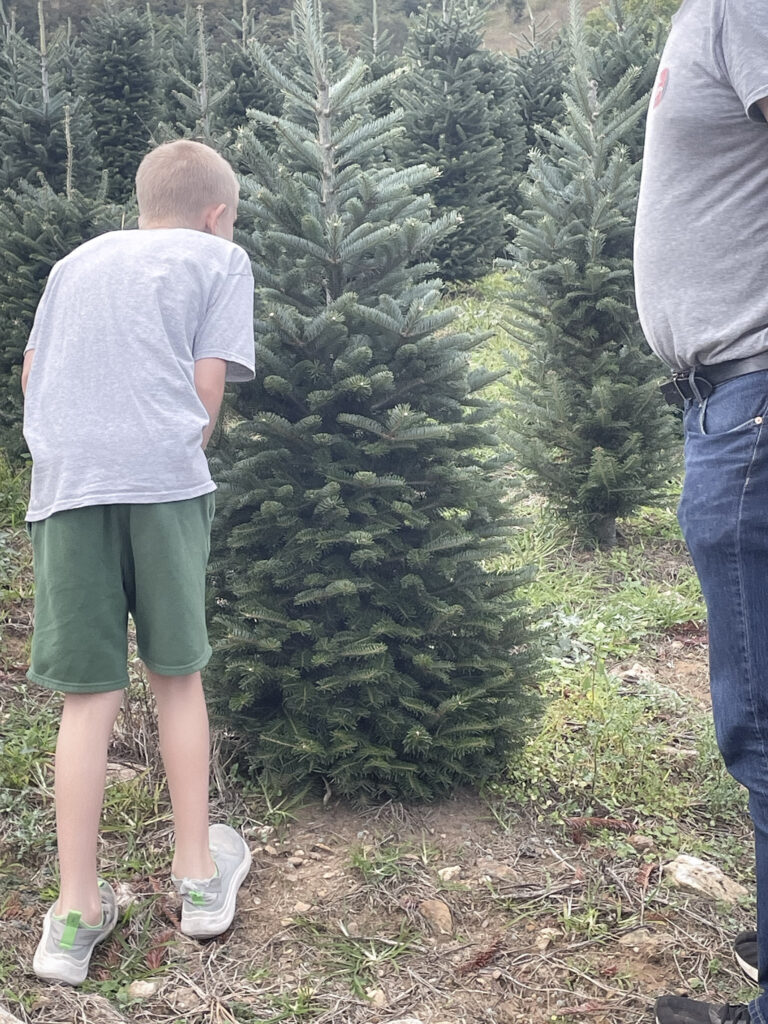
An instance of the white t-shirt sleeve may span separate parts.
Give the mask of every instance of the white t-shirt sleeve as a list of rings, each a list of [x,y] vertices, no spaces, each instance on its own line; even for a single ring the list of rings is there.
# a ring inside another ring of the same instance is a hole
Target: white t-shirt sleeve
[[[255,374],[255,355],[253,321],[254,287],[251,267],[244,252],[213,292],[207,310],[193,342],[193,357],[196,361],[205,358],[217,358],[226,360],[228,364],[226,378],[227,382],[244,382],[253,379]]]
[[[731,85],[741,100],[747,115],[750,119],[764,123],[763,116],[756,102],[768,96],[768,24],[764,0],[727,0],[723,6],[723,18],[720,39],[723,59]]]

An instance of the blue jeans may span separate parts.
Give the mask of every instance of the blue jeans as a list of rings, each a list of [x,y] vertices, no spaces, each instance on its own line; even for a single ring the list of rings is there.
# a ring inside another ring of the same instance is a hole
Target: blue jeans
[[[755,832],[760,996],[749,1006],[753,1022],[768,1024],[768,369],[722,383],[703,401],[688,401],[685,413],[685,480],[678,516],[705,598],[708,614],[710,649],[710,678],[716,736],[727,770],[748,789],[750,810]]]

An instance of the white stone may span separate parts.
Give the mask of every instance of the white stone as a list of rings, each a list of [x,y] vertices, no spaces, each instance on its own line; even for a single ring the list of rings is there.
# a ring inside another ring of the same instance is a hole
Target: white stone
[[[538,932],[534,941],[534,946],[538,951],[543,952],[548,949],[554,939],[560,936],[561,932],[557,929],[552,927],[542,929]]]
[[[128,997],[133,1000],[145,999],[150,998],[156,994],[160,987],[161,983],[159,980],[151,979],[145,980],[136,980],[129,985],[127,991]]]
[[[453,921],[451,911],[447,904],[441,900],[433,899],[422,900],[417,909],[427,921],[435,933],[442,935],[450,935],[453,930]]]
[[[719,901],[734,903],[749,895],[748,889],[729,878],[716,866],[698,858],[680,854],[676,859],[665,864],[662,869],[663,873],[673,884],[696,891]]]
[[[448,882],[460,876],[461,872],[461,866],[456,865],[450,866],[439,869],[437,873],[439,878],[444,882]]]
[[[170,992],[168,996],[169,1001],[177,1012],[187,1013],[200,1006],[200,998],[192,989],[186,988],[177,988]]]
[[[384,991],[380,988],[366,988],[366,995],[374,1007],[378,1008],[382,1008],[387,1005],[387,1000]]]

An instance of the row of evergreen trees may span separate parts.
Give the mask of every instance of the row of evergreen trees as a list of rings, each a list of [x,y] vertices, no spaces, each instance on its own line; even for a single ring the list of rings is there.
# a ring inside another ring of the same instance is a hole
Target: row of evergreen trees
[[[524,389],[516,393],[516,460],[588,537],[613,542],[616,518],[652,496],[666,475],[671,422],[651,386],[652,370],[633,312],[630,259],[643,98],[656,37],[646,24],[622,22],[617,6],[609,29],[590,39],[574,2],[570,38],[554,49],[533,48],[513,63],[482,50],[480,16],[466,0],[446,0],[445,11],[424,13],[401,62],[379,52],[353,60],[325,32],[316,0],[296,0],[294,38],[279,57],[254,38],[241,39],[242,76],[213,85],[203,72],[215,63],[199,19],[189,40],[201,59],[201,78],[182,77],[166,126],[195,115],[195,133],[222,147],[243,173],[242,241],[252,256],[257,285],[257,380],[233,396],[228,428],[214,457],[221,498],[214,545],[211,608],[216,647],[212,696],[221,712],[247,736],[250,762],[284,785],[309,777],[322,779],[330,791],[361,798],[430,797],[499,773],[536,718],[536,639],[519,591],[525,573],[494,571],[516,520],[505,477],[512,456],[485,388],[499,377],[471,359],[486,338],[455,331],[455,311],[442,304],[439,272],[477,257],[482,268],[494,255],[486,236],[513,241],[510,328],[519,334]],[[0,404],[0,443],[18,431],[18,364],[32,314],[51,263],[91,234],[120,225],[124,212],[109,196],[109,177],[74,188],[75,115],[94,117],[70,90],[64,110],[64,181],[44,185],[29,171],[0,197],[0,315],[8,329],[0,343],[0,377],[13,401]],[[244,103],[236,129],[215,118],[248,86],[268,99]],[[530,130],[538,143],[530,167],[513,171],[511,153],[524,152]]]
[[[41,173],[56,192],[64,191],[68,170],[71,186],[91,197],[100,191],[105,171],[107,198],[120,204],[130,200],[137,163],[151,143],[182,135],[200,138],[223,150],[242,171],[237,136],[249,109],[280,113],[280,94],[266,76],[257,54],[262,44],[247,3],[239,22],[221,21],[224,38],[213,41],[202,5],[174,17],[153,15],[149,7],[106,5],[83,22],[79,32],[47,29],[40,2],[39,39],[34,42],[6,16],[0,40],[0,187],[14,187],[21,178],[35,185]],[[361,52],[371,79],[399,70],[406,73],[390,78],[374,103],[374,114],[403,108],[403,131],[390,143],[389,158],[404,167],[423,160],[441,173],[430,187],[438,208],[458,212],[462,220],[437,256],[447,280],[468,280],[488,271],[511,235],[505,218],[518,208],[518,187],[538,125],[549,126],[562,110],[563,55],[561,46],[536,47],[516,59],[483,47],[483,12],[473,4],[453,1],[434,10],[428,6],[411,18],[406,49],[398,53],[384,30],[363,41]],[[296,48],[290,37],[279,54],[269,56],[290,76]]]

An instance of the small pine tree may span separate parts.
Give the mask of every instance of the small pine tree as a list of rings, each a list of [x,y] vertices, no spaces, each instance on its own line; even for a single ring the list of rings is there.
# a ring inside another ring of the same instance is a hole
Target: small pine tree
[[[658,365],[646,347],[636,316],[632,278],[632,245],[638,174],[622,142],[643,114],[647,99],[631,101],[637,70],[626,71],[616,86],[603,94],[591,76],[593,61],[586,43],[578,0],[571,0],[570,36],[575,62],[566,87],[566,111],[560,128],[543,134],[550,144],[549,154],[535,153],[525,188],[526,206],[516,225],[512,332],[527,352],[521,366],[523,382],[515,397],[516,434],[512,440],[521,464],[558,510],[574,522],[586,538],[608,546],[616,541],[616,519],[657,499],[671,475],[677,443],[674,419],[657,390]]]
[[[68,168],[81,192],[93,192],[99,185],[98,162],[93,158],[94,132],[81,97],[74,97],[67,86],[70,73],[70,45],[64,32],[59,29],[49,42],[41,1],[38,6],[40,40],[39,49],[28,44],[9,26],[5,27],[2,65],[13,70],[0,87],[3,101],[0,105],[0,189],[13,186],[21,179],[36,184],[41,174],[55,191],[64,192]],[[75,153],[74,170],[68,154],[71,148]]]
[[[0,256],[0,322],[4,326],[0,336],[0,449],[4,449],[12,460],[20,458],[26,451],[21,431],[23,404],[20,382],[23,353],[33,324],[35,312],[52,265],[81,243],[106,231],[121,227],[122,212],[106,201],[103,193],[92,199],[72,190],[69,195],[57,194],[46,182],[36,186],[21,181],[15,190],[7,190],[0,197],[0,236],[3,240]]]
[[[135,175],[138,165],[146,151],[157,121],[158,74],[153,57],[151,41],[151,28],[148,15],[129,7],[119,9],[109,3],[90,17],[81,40],[82,51],[77,71],[80,92],[86,97],[96,137],[96,145],[102,165],[108,172],[109,196],[120,202],[128,201],[133,191]]]
[[[405,54],[410,71],[400,95],[406,112],[406,131],[400,150],[403,163],[423,162],[437,169],[440,176],[431,188],[438,212],[453,211],[462,219],[457,229],[436,247],[434,254],[445,277],[452,281],[469,280],[489,271],[494,258],[502,253],[509,234],[503,217],[517,208],[517,186],[526,162],[525,134],[515,99],[516,89],[509,59],[503,54],[492,53],[483,47],[484,12],[470,0],[446,0],[442,14],[429,9],[414,19]]]
[[[434,797],[501,772],[530,726],[537,702],[531,683],[533,649],[518,589],[522,574],[492,566],[511,528],[514,515],[494,460],[494,408],[481,391],[496,375],[468,368],[468,355],[485,337],[457,333],[451,326],[456,312],[442,307],[433,264],[423,262],[448,225],[446,217],[431,222],[425,187],[435,173],[423,166],[395,169],[382,156],[397,129],[397,115],[372,120],[367,107],[380,83],[366,84],[366,67],[357,59],[330,73],[320,11],[313,0],[297,0],[295,18],[307,65],[288,77],[262,53],[262,67],[284,91],[286,112],[279,120],[258,114],[258,122],[273,124],[281,142],[274,156],[253,134],[242,133],[239,142],[255,173],[243,184],[256,224],[249,240],[257,284],[257,379],[237,393],[235,422],[225,434],[217,474],[222,482],[212,556],[213,661],[210,700],[248,738],[249,763],[283,785],[319,778],[336,794],[357,799]]]
[[[224,150],[232,137],[221,119],[228,99],[235,87],[235,82],[220,80],[217,74],[218,65],[210,59],[210,44],[206,27],[204,6],[197,4],[194,19],[188,7],[183,19],[176,21],[167,37],[173,44],[171,61],[165,72],[165,89],[173,99],[166,105],[165,118],[158,128],[158,141],[182,136],[196,138],[220,150]]]
[[[636,75],[627,97],[628,104],[637,99],[646,103],[654,83],[667,30],[663,20],[646,9],[631,14],[625,13],[625,4],[620,0],[610,0],[588,23],[586,35],[592,67],[592,77],[601,83],[603,90],[607,91],[618,83],[629,69],[636,68]],[[628,158],[634,163],[642,158],[645,132],[645,118],[640,118],[622,139],[628,151]]]
[[[242,22],[238,25],[231,21],[228,27],[229,33],[215,59],[217,81],[232,82],[232,87],[223,98],[218,113],[222,126],[233,133],[247,122],[247,112],[250,108],[279,115],[281,106],[280,97],[272,84],[260,71],[250,43],[254,36],[253,19],[250,13],[247,0],[243,0]],[[264,131],[264,137],[270,137],[270,132]]]
[[[540,127],[551,132],[564,111],[563,92],[566,70],[566,53],[561,41],[557,39],[550,45],[546,45],[546,41],[539,41],[535,25],[532,25],[530,37],[526,38],[527,48],[518,52],[512,60],[512,74],[514,78],[517,104],[526,134],[526,146],[528,150],[536,147],[546,149],[546,141],[537,133]]]

